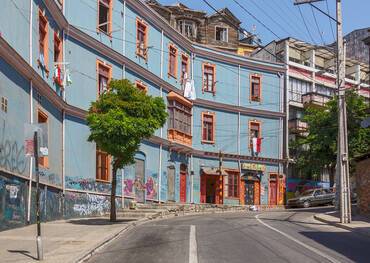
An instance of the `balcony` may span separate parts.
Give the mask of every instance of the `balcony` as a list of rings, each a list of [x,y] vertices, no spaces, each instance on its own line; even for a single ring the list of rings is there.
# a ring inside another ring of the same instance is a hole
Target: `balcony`
[[[310,92],[303,95],[302,96],[302,102],[304,106],[304,107],[311,106],[323,107],[329,100],[330,102],[331,97],[326,95],[321,94],[314,92]]]
[[[288,127],[290,132],[294,134],[298,134],[302,135],[306,132],[308,128],[308,124],[305,122],[299,119],[291,119],[293,120],[289,120]]]

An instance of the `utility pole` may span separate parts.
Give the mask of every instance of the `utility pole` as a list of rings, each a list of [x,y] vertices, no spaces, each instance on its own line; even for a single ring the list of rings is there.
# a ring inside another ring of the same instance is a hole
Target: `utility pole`
[[[219,185],[220,183],[219,188],[219,192],[217,193],[220,199],[220,202],[222,205],[223,201],[222,199],[221,201],[221,195],[223,199],[223,183],[222,166],[222,153],[220,149],[219,152],[219,182],[220,180]]]
[[[36,213],[37,233],[36,241],[37,247],[37,258],[39,261],[43,260],[43,250],[41,234],[41,226],[40,205],[40,198],[39,177],[39,165],[38,150],[39,152],[38,143],[38,133],[36,130],[34,133],[34,140],[33,138],[34,144],[34,153],[35,163],[36,183]]]
[[[345,51],[342,27],[343,27],[342,18],[342,7],[341,0],[336,0],[336,19],[327,14],[311,3],[323,0],[295,0],[295,5],[304,4],[310,4],[310,5],[336,22],[337,26],[337,77],[338,99],[338,127],[337,150],[337,160],[336,171],[337,183],[339,180],[339,186],[337,186],[337,192],[339,189],[340,223],[351,223],[351,205],[350,198],[349,175],[348,139],[347,124],[347,118],[345,94]]]

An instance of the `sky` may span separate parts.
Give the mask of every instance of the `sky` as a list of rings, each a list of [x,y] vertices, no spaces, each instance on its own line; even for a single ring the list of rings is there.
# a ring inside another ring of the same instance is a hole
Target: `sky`
[[[293,5],[294,0],[206,0],[217,9],[227,7],[241,20],[243,28],[258,35],[261,39],[263,44],[266,44],[273,40],[290,36],[318,45],[329,44],[334,42],[333,32],[336,38],[336,25],[334,21],[330,22],[328,17],[322,14],[308,5],[301,5],[300,8],[304,19],[302,19],[299,8]],[[344,35],[356,29],[370,27],[370,0],[342,0],[343,18],[343,27]],[[156,0],[164,5],[169,5],[181,2],[190,8],[199,10],[203,10],[209,13],[213,13],[213,10],[206,5],[202,0]],[[325,12],[329,10],[329,14],[335,17],[335,12],[336,0],[322,0],[324,1],[313,3]],[[269,30],[263,26],[238,5],[235,1],[239,3],[242,7],[257,17]]]

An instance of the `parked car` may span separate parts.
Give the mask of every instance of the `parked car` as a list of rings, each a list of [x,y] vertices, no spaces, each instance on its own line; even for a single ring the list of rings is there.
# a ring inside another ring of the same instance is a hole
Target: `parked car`
[[[287,205],[289,208],[292,207],[302,207],[307,208],[313,206],[326,205],[330,204],[334,204],[335,196],[335,191],[332,189],[311,189],[302,193],[299,197],[290,199],[288,200]]]

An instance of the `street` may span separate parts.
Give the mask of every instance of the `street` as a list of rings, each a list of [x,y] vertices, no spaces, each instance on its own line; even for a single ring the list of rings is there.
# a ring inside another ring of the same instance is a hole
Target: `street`
[[[194,263],[213,262],[369,262],[370,252],[370,238],[318,222],[313,219],[314,213],[328,211],[328,207],[312,209],[290,210],[282,212],[271,212],[257,213],[249,212],[216,214],[189,216],[150,222],[137,227],[130,231],[125,233],[90,258],[89,262],[190,262]]]

